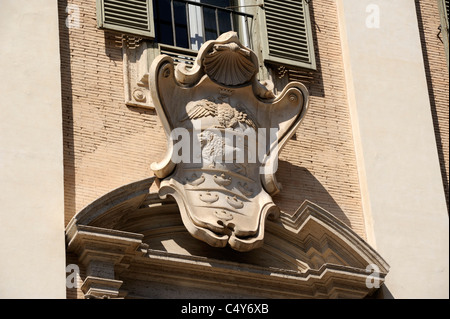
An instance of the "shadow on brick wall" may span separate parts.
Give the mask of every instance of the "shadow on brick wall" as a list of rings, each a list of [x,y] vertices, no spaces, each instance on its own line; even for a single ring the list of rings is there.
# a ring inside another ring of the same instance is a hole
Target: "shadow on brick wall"
[[[66,0],[62,0],[58,2],[59,27],[61,82],[62,111],[63,139],[64,182],[64,198],[65,224],[70,220],[66,219],[72,214],[75,207],[75,178],[74,155],[74,143],[73,120],[73,101],[72,82],[71,55],[69,35],[70,30],[66,25],[67,14],[66,9],[68,4]]]
[[[350,227],[351,227],[351,223],[345,212],[341,208],[321,182],[306,168],[294,165],[286,161],[280,160],[277,173],[276,172],[277,179],[282,185],[282,191],[273,197],[275,203],[279,206],[282,211],[292,215],[305,200],[311,201],[324,209],[330,213]]]
[[[107,56],[113,61],[122,63],[123,58],[122,53],[121,42],[120,37],[121,35],[112,31],[106,30],[102,30],[103,33],[104,31],[105,51],[105,55]]]

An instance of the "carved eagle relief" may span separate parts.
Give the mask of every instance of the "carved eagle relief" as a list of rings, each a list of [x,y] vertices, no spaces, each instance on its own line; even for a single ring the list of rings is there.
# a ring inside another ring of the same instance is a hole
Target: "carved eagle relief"
[[[295,82],[289,83],[278,97],[256,80],[259,63],[254,52],[242,46],[235,32],[227,32],[214,41],[207,41],[200,50],[193,67],[189,70],[181,63],[175,69],[173,59],[164,55],[156,58],[152,64],[149,77],[152,84],[150,88],[157,113],[160,118],[169,141],[168,150],[163,160],[152,164],[152,169],[157,177],[161,179],[159,194],[161,198],[170,196],[176,199],[184,225],[191,235],[215,247],[230,246],[237,251],[248,251],[263,245],[265,221],[269,216],[276,217],[279,212],[271,197],[280,190],[275,177],[277,154],[300,124],[308,106],[308,92],[302,84]],[[192,141],[197,140],[200,145],[199,154],[193,154],[199,162],[173,162],[175,142],[170,137],[173,129],[182,128],[188,131]],[[274,138],[266,139],[265,132],[275,132]],[[257,154],[251,154],[250,149],[257,144]],[[249,155],[243,157],[237,156],[244,153]]]
[[[244,123],[249,126],[255,130],[257,130],[257,127],[253,120],[243,111],[242,111],[237,108],[233,107],[229,104],[222,101],[221,100],[218,104],[213,97],[208,97],[208,98],[197,101],[194,103],[193,107],[188,110],[187,116],[182,119],[182,121],[198,119],[209,116],[216,117],[219,123],[218,128],[234,128],[236,124],[240,123]]]

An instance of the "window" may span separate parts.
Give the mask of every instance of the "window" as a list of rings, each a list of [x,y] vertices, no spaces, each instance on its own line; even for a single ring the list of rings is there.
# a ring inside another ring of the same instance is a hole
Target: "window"
[[[242,43],[255,51],[262,52],[263,58],[266,63],[291,67],[312,69],[316,68],[309,13],[309,4],[306,0],[157,0],[97,0],[98,20],[99,27],[138,35],[152,39],[162,53],[170,55],[177,61],[191,62],[197,51],[204,42],[217,38],[220,34],[232,30],[237,32]]]
[[[156,33],[155,41],[160,44],[168,45],[193,50],[198,50],[204,42],[215,39],[222,33],[233,30],[240,33],[240,39],[248,39],[250,35],[250,29],[252,21],[251,15],[233,10],[235,1],[231,0],[197,0],[193,1],[177,0],[153,0],[154,14]]]

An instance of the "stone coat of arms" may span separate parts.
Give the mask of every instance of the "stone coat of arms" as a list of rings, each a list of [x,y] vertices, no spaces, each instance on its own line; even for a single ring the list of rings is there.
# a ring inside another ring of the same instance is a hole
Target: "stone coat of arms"
[[[193,66],[189,68],[184,64],[178,64],[176,68],[171,57],[162,55],[155,59],[150,70],[151,93],[157,113],[164,127],[169,143],[164,159],[151,167],[160,182],[159,197],[172,196],[177,202],[184,225],[194,237],[216,247],[223,247],[229,244],[234,250],[247,251],[259,247],[263,242],[266,218],[277,218],[279,211],[272,198],[280,189],[275,177],[278,153],[296,130],[304,116],[308,105],[308,92],[301,83],[291,82],[277,95],[257,80],[259,63],[255,53],[242,45],[234,32],[227,32],[214,41],[207,41],[200,50]]]

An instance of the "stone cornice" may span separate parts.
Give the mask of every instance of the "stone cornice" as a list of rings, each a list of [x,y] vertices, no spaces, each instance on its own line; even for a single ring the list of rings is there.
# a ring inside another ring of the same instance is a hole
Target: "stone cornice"
[[[240,254],[222,248],[219,255],[217,249],[191,238],[183,226],[176,203],[167,200],[163,201],[149,191],[152,179],[130,184],[114,191],[95,201],[72,220],[66,228],[68,251],[75,252],[88,272],[81,289],[87,298],[115,298],[119,297],[138,298],[145,297],[145,293],[134,289],[133,283],[155,281],[175,285],[181,283],[188,286],[231,293],[238,291],[243,295],[272,298],[362,298],[373,293],[383,282],[390,267],[378,253],[346,225],[318,206],[310,202],[304,202],[293,216],[283,214],[278,222],[268,221],[266,231],[267,235],[262,247],[250,253]],[[368,277],[374,275],[378,285],[367,286]],[[370,264],[379,269],[376,275],[366,268]],[[112,222],[120,217],[121,223]],[[134,205],[123,205],[131,201]],[[174,243],[173,248],[167,243]]]

